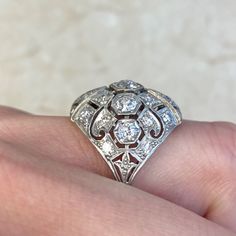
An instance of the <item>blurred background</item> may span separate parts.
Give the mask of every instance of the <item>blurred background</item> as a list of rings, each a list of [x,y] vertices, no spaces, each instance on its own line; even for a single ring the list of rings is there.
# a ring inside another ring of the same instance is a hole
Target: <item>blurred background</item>
[[[82,93],[90,89],[108,84],[114,81],[124,79],[131,79],[142,83],[147,87],[154,88],[172,97],[181,107],[185,118],[203,120],[224,120],[236,122],[236,0],[168,0],[41,0],[0,0],[0,104],[16,107],[36,113],[52,115],[68,115],[72,102]]]

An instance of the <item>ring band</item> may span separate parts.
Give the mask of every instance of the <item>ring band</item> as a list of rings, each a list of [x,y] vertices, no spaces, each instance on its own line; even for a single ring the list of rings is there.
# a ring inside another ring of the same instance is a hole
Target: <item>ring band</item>
[[[172,99],[165,95],[155,90],[145,88],[140,84],[130,80],[124,80],[114,83],[107,87],[106,86],[91,90],[76,99],[72,106],[70,114],[71,120],[76,123],[83,132],[97,149],[112,171],[116,180],[125,183],[130,184],[138,172],[144,164],[152,155],[159,146],[164,142],[167,137],[182,121],[182,117],[180,109]]]

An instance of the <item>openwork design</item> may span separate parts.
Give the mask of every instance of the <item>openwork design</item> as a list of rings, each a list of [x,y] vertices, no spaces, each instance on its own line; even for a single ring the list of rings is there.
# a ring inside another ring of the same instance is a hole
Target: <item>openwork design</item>
[[[142,166],[151,156],[154,152],[173,130],[177,126],[181,123],[182,118],[180,110],[173,100],[167,96],[157,91],[149,89],[145,89],[141,84],[128,80],[124,80],[112,84],[108,87],[103,87],[89,91],[77,99],[72,106],[71,111],[71,120],[77,124],[98,150],[111,169],[114,175],[117,180],[126,183],[131,183],[135,176]]]

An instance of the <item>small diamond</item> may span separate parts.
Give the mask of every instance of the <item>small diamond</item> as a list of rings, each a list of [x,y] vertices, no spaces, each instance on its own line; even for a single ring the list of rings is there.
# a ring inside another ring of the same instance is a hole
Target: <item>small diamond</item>
[[[159,121],[155,116],[149,109],[145,109],[140,115],[138,119],[140,122],[145,132],[151,132],[149,131],[153,130],[155,131],[155,135],[158,135],[160,133],[161,129],[161,125]]]
[[[121,80],[121,81],[111,84],[110,87],[115,90],[120,91],[122,90],[127,91],[135,91],[140,90],[145,88],[142,85],[131,80]]]
[[[78,103],[78,104],[86,99],[88,99],[88,98],[96,93],[101,90],[103,90],[107,87],[99,87],[101,88],[97,88],[89,91],[80,96],[74,103]]]
[[[95,109],[89,105],[87,103],[85,106],[80,109],[79,110],[75,117],[75,120],[84,126],[84,128],[87,128],[89,125],[92,118],[95,113]]]
[[[165,113],[162,115],[162,117],[164,122],[167,124],[171,122],[171,118],[169,114]]]
[[[102,152],[108,159],[112,159],[114,155],[117,155],[121,153],[122,152],[118,150],[112,139],[108,133],[103,139],[98,141],[94,141],[94,143]]]
[[[103,90],[107,87],[99,87],[101,88],[97,88],[89,91],[85,93],[76,99],[73,104],[71,110],[71,115],[73,120],[77,119],[76,118],[75,116],[76,116],[77,111],[76,111],[78,107],[78,105],[79,107],[81,103],[88,99],[89,99],[90,95],[91,96],[100,90]]]
[[[166,107],[158,111],[157,112],[156,114],[160,117],[162,121],[165,125],[165,130],[168,130],[176,126],[176,123],[177,121],[174,115],[171,110],[168,110],[170,109]]]
[[[178,106],[170,97],[158,91],[152,90],[150,91],[153,93],[159,98],[166,104],[167,103],[173,107],[177,112],[179,116],[180,119],[182,119],[182,115]],[[158,106],[156,110],[153,106],[153,110],[157,112],[159,110]]]
[[[141,121],[144,127],[149,127],[153,126],[153,122],[154,122],[152,118],[146,115],[147,116],[143,116],[140,121]]]
[[[113,93],[105,89],[101,89],[103,90],[99,90],[96,94],[91,97],[91,101],[98,105],[99,106],[104,106],[110,101],[113,96]]]
[[[92,128],[92,132],[95,136],[99,136],[100,131],[103,130],[106,132],[109,132],[111,128],[115,123],[117,119],[106,109],[103,109],[98,115],[96,119],[93,124]]]
[[[110,143],[105,142],[104,144],[103,142],[102,148],[105,154],[110,155],[113,151],[113,149]]]
[[[140,159],[142,160],[145,159],[150,156],[157,147],[158,145],[158,141],[148,137],[144,137],[144,138],[139,144],[137,148],[132,153]]]
[[[124,120],[119,120],[114,131],[114,133],[116,137],[121,144],[131,144],[136,142],[139,137],[141,133],[141,129],[138,124],[136,120],[132,119],[122,119]]]
[[[139,95],[141,99],[142,99],[147,106],[151,107],[155,105],[161,105],[162,103],[161,101],[154,96],[148,93],[142,93]]]
[[[112,106],[116,112],[118,114],[123,115],[127,114],[127,115],[131,114],[135,114],[141,105],[140,101],[136,95],[131,93],[122,93],[124,94],[119,94],[114,98],[112,102]]]

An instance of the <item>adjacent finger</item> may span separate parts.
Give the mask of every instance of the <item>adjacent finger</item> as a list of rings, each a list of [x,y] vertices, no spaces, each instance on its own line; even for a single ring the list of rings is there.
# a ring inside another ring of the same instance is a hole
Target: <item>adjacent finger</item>
[[[4,115],[0,123],[0,137],[5,140],[23,146],[28,149],[30,149],[34,152],[39,154],[46,155],[51,158],[57,160],[80,166],[87,170],[107,176],[112,177],[111,171],[107,167],[102,159],[98,155],[97,151],[93,148],[88,140],[79,132],[69,120],[69,118],[63,117],[40,116],[24,115],[23,116],[15,115],[10,118]]]
[[[174,204],[132,187],[124,185],[82,170],[71,165],[55,161],[42,157],[37,157],[19,147],[3,142],[0,144],[1,150],[0,183],[1,194],[0,195],[0,235],[6,235],[10,236],[21,235],[27,236],[48,235],[68,235],[72,236],[77,235],[138,235],[169,235],[187,235],[198,236],[202,235],[215,236],[233,236],[235,234],[193,213]]]
[[[142,189],[182,206],[210,219],[236,230],[234,222],[236,217],[235,186],[235,164],[231,164],[233,159],[226,156],[231,145],[225,147],[225,143],[215,137],[217,133],[210,123],[196,122],[185,122],[182,126],[176,129],[168,139],[145,165],[138,174],[133,184]],[[36,117],[20,118],[18,122],[8,122],[10,132],[3,137],[32,149],[36,153],[47,155],[50,158],[73,164],[96,173],[112,178],[111,172],[96,150],[78,128],[73,125],[67,117]],[[219,131],[222,137],[227,137],[229,131],[224,128]]]
[[[233,230],[236,231],[236,227],[235,223],[236,219],[236,156],[232,153],[236,153],[235,147],[233,143],[236,137],[235,126],[230,124],[197,122],[184,122],[183,126],[176,129],[166,142],[144,166],[140,171],[133,183],[137,187],[166,199],[193,211],[209,219]]]

